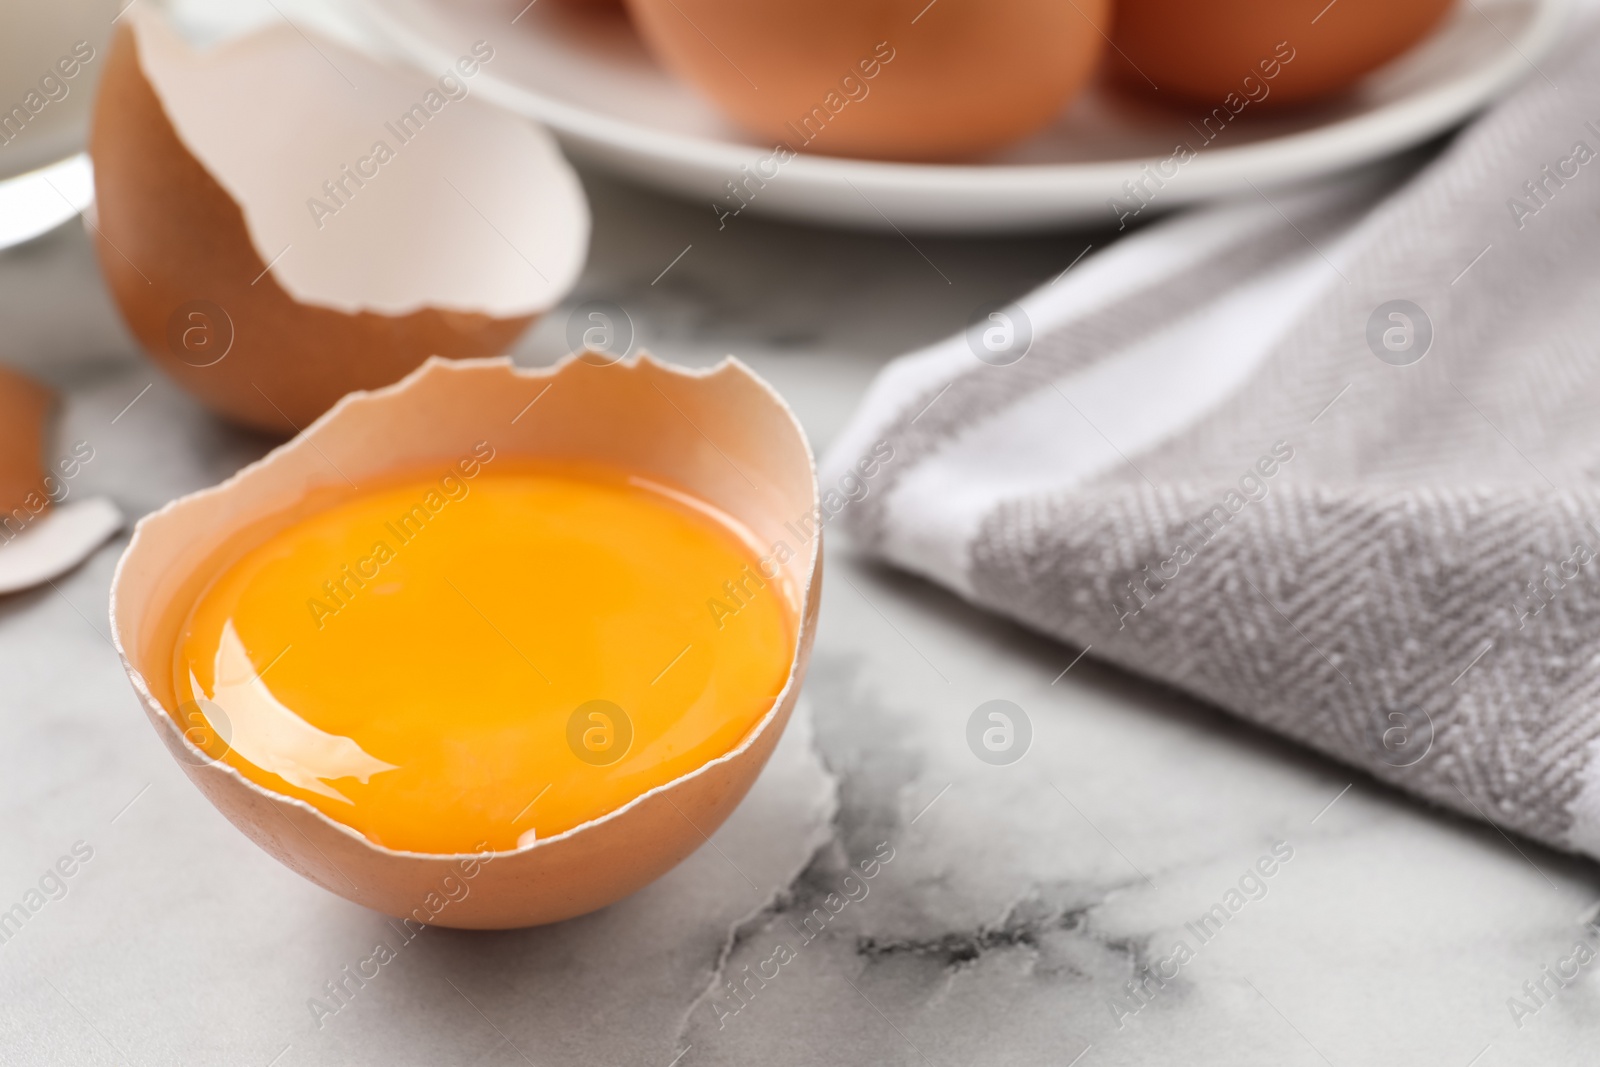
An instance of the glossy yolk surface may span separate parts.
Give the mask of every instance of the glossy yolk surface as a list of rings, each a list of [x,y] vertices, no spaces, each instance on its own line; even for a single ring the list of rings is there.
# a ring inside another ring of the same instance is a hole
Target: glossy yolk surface
[[[173,655],[179,721],[192,741],[268,789],[299,798],[385,847],[433,854],[514,848],[588,821],[731,750],[771,707],[786,681],[796,639],[794,591],[760,574],[758,555],[727,517],[675,490],[614,472],[572,468],[508,469],[506,460],[469,478],[456,471],[356,495],[282,530],[229,565],[200,596],[180,630]]]

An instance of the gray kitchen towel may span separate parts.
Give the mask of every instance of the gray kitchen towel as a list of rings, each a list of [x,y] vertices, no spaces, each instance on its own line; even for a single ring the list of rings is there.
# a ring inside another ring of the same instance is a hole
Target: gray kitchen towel
[[[861,548],[1124,668],[1161,680],[1438,803],[1562,848],[1600,856],[1600,226],[1600,40],[1586,33],[1397,189],[1348,180],[1292,196],[1274,193],[1166,219],[1088,257],[1013,306],[979,309],[968,332],[889,365],[825,464],[826,507]]]

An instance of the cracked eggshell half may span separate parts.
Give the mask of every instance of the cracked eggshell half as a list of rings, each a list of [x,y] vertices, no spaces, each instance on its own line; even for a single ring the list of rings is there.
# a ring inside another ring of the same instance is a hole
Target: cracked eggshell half
[[[306,431],[222,484],[173,502],[140,522],[112,581],[111,620],[115,644],[149,720],[191,780],[234,825],[286,865],[327,890],[389,915],[461,928],[507,928],[551,922],[593,911],[648,884],[700,847],[748,792],[788,722],[809,658],[817,620],[821,574],[820,536],[802,545],[788,525],[817,514],[819,498],[811,451],[792,412],[772,388],[732,357],[707,372],[682,369],[646,357],[605,367],[573,356],[551,370],[520,370],[503,358],[451,362],[433,358],[397,385],[345,397]],[[434,463],[450,463],[486,438],[501,455],[599,460],[681,486],[748,525],[765,545],[785,540],[796,551],[781,567],[780,585],[799,625],[788,681],[771,709],[729,753],[594,820],[512,851],[454,857],[389,850],[298,800],[266,790],[192,744],[175,716],[170,664],[180,618],[212,573],[203,562],[239,532],[281,514],[320,489]],[[537,400],[536,417],[519,418]],[[450,885],[457,895],[439,909]]]
[[[504,353],[539,314],[554,306],[574,283],[586,257],[590,219],[581,185],[546,131],[476,99],[473,78],[494,60],[494,42],[480,40],[449,69],[431,77],[388,66],[282,23],[201,53],[191,49],[156,11],[140,6],[124,15],[106,61],[91,133],[97,207],[89,222],[104,275],[131,330],[154,360],[207,406],[236,421],[287,435],[304,426],[348,392],[391,384],[434,355],[463,359]]]

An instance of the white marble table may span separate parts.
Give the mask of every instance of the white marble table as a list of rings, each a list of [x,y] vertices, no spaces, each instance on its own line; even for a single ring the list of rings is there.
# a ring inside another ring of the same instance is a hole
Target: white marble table
[[[0,600],[0,907],[18,901],[62,855],[93,850],[54,899],[0,949],[0,1064],[131,1064],[820,1064],[1426,1064],[1453,1067],[1592,1062],[1600,1023],[1593,966],[1518,1021],[1506,1001],[1570,953],[1600,887],[1594,867],[1423,806],[1185,699],[1082,661],[1062,675],[1076,653],[978,613],[938,589],[864,564],[831,544],[822,620],[804,708],[751,797],[708,846],[653,886],[597,914],[548,928],[492,934],[428,929],[406,943],[383,918],[325,893],[275,862],[227,824],[175,767],[140,713],[107,640],[106,589],[123,537],[54,587]],[[778,385],[824,448],[884,359],[959,328],[974,308],[1046,280],[1101,234],[1004,241],[916,240],[810,231],[743,217],[719,233],[711,212],[589,176],[598,227],[589,270],[568,305],[604,298],[625,307],[657,354],[699,365],[734,351]],[[74,226],[0,257],[0,358],[33,369],[68,393],[63,439],[94,443],[82,490],[110,493],[131,516],[220,479],[271,444],[214,422],[134,354],[103,294],[82,231]],[[1035,737],[1021,762],[991,767],[967,749],[966,720],[979,703],[999,697],[1025,708]],[[397,955],[319,1026],[309,1003],[381,941]],[[564,350],[564,313],[537,326],[519,357],[543,363]],[[845,882],[846,868],[893,851],[869,882]],[[1138,1001],[1127,986],[1153,973]]]

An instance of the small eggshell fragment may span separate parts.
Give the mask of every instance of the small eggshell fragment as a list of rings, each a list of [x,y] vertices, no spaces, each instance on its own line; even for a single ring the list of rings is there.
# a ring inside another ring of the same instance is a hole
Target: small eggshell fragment
[[[104,498],[82,499],[72,494],[71,482],[93,451],[83,452],[88,443],[82,441],[53,467],[45,465],[45,434],[56,400],[51,389],[15,371],[0,366],[0,596],[44,584],[79,565],[124,524],[122,516],[114,503]]]
[[[11,537],[0,536],[0,595],[34,587],[59,577],[80,564],[123,526],[124,518],[114,502],[103,496],[85,499],[73,499],[44,511]],[[8,533],[15,526],[7,524]]]
[[[54,394],[46,387],[15,371],[0,366],[0,521],[22,509],[29,520],[46,510],[51,502],[46,488],[43,456],[46,425],[55,402]]]
[[[1270,0],[1117,0],[1108,67],[1121,82],[1142,92],[1154,84],[1157,96],[1175,96],[1216,108],[1247,99],[1252,108],[1287,106],[1314,100],[1350,87],[1360,78],[1410,48],[1437,25],[1455,0]]]
[[[575,281],[586,254],[590,218],[580,184],[545,131],[473,98],[472,77],[493,61],[493,45],[481,41],[456,65],[432,78],[389,67],[283,23],[202,53],[191,50],[153,9],[143,6],[126,11],[107,58],[91,134],[97,205],[91,224],[103,273],[129,326],[155,362],[212,409],[239,422],[288,435],[306,424],[348,391],[393,383],[431,355],[464,358],[504,353],[537,315],[555,305]]]
[[[792,413],[773,390],[731,357],[708,372],[676,368],[647,357],[610,366],[573,357],[549,370],[520,370],[507,359],[429,361],[399,384],[343,399],[306,431],[219,486],[178,500],[141,520],[112,580],[111,616],[114,641],[147,716],[185,772],[230,821],[284,864],[330,891],[392,916],[461,928],[505,928],[552,922],[592,911],[639,889],[699,848],[749,790],[789,719],[809,658],[820,600],[820,537],[795,533],[813,530],[820,503],[811,452]],[[510,851],[453,857],[388,850],[300,801],[267,791],[191,743],[172,714],[171,656],[178,618],[211,575],[201,563],[229,539],[331,486],[429,465],[448,466],[486,439],[500,455],[600,461],[680,486],[743,522],[767,545],[787,544],[792,554],[772,552],[777,584],[793,598],[799,629],[787,683],[768,714],[727,754],[588,823]]]
[[[882,0],[871,4],[845,0],[800,4],[758,0],[627,0],[636,25],[661,63],[706,94],[736,121],[769,144],[787,145],[791,150],[892,160],[962,159],[993,152],[1049,124],[1086,83],[1102,51],[1111,17],[1109,0]]]

